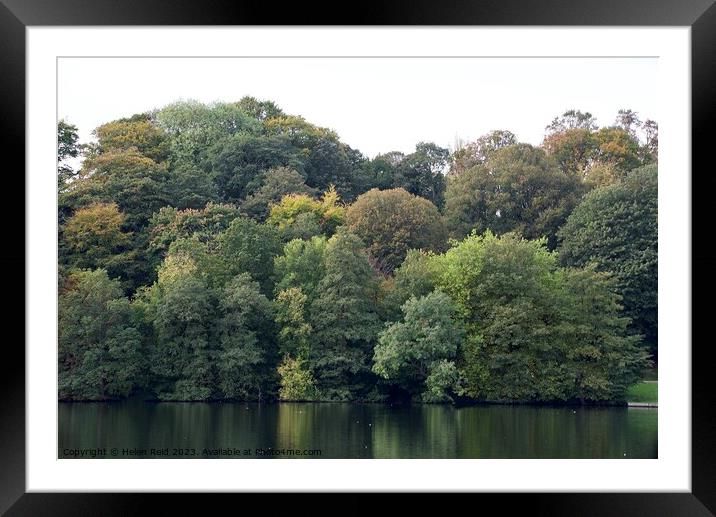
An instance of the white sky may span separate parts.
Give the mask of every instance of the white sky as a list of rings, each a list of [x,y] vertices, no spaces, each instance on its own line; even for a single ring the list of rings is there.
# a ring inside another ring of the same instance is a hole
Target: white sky
[[[418,141],[430,141],[449,148],[458,136],[468,142],[493,129],[509,129],[523,142],[540,144],[546,124],[569,108],[592,112],[600,125],[611,125],[620,107],[637,111],[642,119],[657,119],[657,58],[360,58],[273,58],[60,58],[58,69],[58,116],[78,126],[81,141],[89,141],[93,129],[104,122],[157,108],[181,99],[196,99],[203,102],[236,101],[247,94],[263,100],[272,100],[288,114],[302,115],[307,121],[336,130],[343,141],[370,157],[393,150],[410,153]]]

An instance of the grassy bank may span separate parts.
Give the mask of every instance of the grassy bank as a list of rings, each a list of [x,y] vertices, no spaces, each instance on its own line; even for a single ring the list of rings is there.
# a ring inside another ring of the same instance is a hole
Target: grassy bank
[[[654,403],[658,403],[658,382],[654,381],[646,382],[643,381],[631,387],[627,392],[627,402]]]

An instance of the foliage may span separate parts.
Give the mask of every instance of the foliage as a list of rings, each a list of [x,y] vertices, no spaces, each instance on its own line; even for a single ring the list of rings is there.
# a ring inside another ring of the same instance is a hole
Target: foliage
[[[165,161],[169,156],[169,144],[167,136],[161,128],[154,124],[149,114],[135,116],[129,119],[122,119],[101,125],[95,129],[94,133],[97,138],[100,152],[114,152],[135,150],[156,162]]]
[[[402,189],[382,190],[372,189],[359,197],[346,211],[346,226],[365,243],[370,254],[377,262],[378,268],[385,272],[389,272],[402,263],[409,249],[421,249],[433,251],[444,251],[447,239],[447,230],[441,215],[433,204],[425,199],[413,195]]]
[[[318,285],[318,296],[310,305],[310,322],[313,332],[309,361],[319,389],[328,399],[347,400],[359,397],[368,390],[371,376],[369,360],[379,328],[379,322],[375,309],[375,301],[377,286],[371,266],[363,250],[363,243],[355,236],[340,229],[326,244],[325,259],[325,274]]]
[[[247,400],[262,400],[269,388],[270,378],[268,362],[272,359],[274,337],[273,318],[271,302],[260,291],[259,286],[248,273],[242,273],[233,278],[220,292],[218,306],[219,316],[216,328],[219,351],[217,359],[218,386],[224,398]]]
[[[238,133],[220,140],[208,150],[208,165],[222,199],[229,202],[237,203],[258,188],[265,172],[273,168],[286,167],[301,172],[303,168],[303,161],[297,150],[285,136],[266,136],[243,133]]]
[[[525,401],[534,400],[619,400],[627,386],[648,362],[636,346],[637,339],[626,334],[625,328],[628,321],[619,311],[618,297],[605,277],[591,270],[567,271],[558,268],[556,253],[545,250],[543,241],[527,241],[510,234],[497,238],[489,232],[482,236],[472,235],[435,260],[441,264],[438,286],[455,300],[466,327],[467,334],[459,363],[462,389],[465,395],[476,399]]]
[[[564,265],[581,266],[594,263],[598,270],[612,272],[616,278],[626,313],[632,320],[634,330],[643,335],[652,352],[656,353],[658,334],[657,330],[658,270],[658,175],[656,166],[649,166],[632,171],[623,181],[607,187],[592,191],[576,208],[560,231],[560,260]]]
[[[89,400],[103,400],[126,397],[136,388],[141,378],[143,366],[140,332],[134,326],[132,310],[128,300],[124,297],[119,281],[109,279],[106,270],[83,270],[72,272],[62,287],[58,307],[59,341],[58,394],[60,399]]]
[[[387,152],[370,159],[340,140],[336,132],[284,111],[271,101],[246,96],[237,102],[205,104],[190,100],[105,123],[95,129],[96,142],[79,144],[78,128],[62,120],[58,125],[59,398],[69,400],[108,400],[140,393],[162,400],[383,400],[395,397],[430,402],[467,400],[622,402],[647,362],[641,336],[656,350],[656,168],[632,170],[658,160],[658,125],[622,109],[612,127],[599,128],[591,114],[571,110],[552,121],[541,148],[520,143],[509,130],[493,131],[451,152],[433,143],[419,142],[412,153]],[[560,255],[551,251],[561,237]]]
[[[438,207],[442,207],[445,187],[445,181],[444,172],[448,164],[449,150],[440,147],[433,143],[420,142],[416,146],[415,152],[408,155],[400,161],[394,187],[400,187],[417,196],[425,198]]]
[[[189,165],[203,167],[206,163],[209,148],[217,142],[237,134],[257,134],[260,130],[260,123],[241,109],[240,105],[229,103],[216,103],[208,105],[192,100],[173,103],[163,108],[156,113],[156,120],[159,127],[165,131],[169,139],[169,146],[173,165]]]
[[[393,323],[380,333],[379,341],[375,349],[373,371],[378,375],[399,385],[413,396],[422,394],[431,401],[439,401],[450,400],[447,391],[455,384],[449,380],[456,380],[454,360],[463,337],[463,330],[457,322],[453,320],[456,310],[451,298],[438,290],[420,298],[411,298],[402,307],[405,321]],[[428,388],[425,384],[430,379]]]
[[[344,223],[346,214],[346,208],[339,203],[340,199],[335,189],[331,188],[323,194],[322,199],[315,199],[305,194],[290,194],[283,197],[279,203],[270,206],[270,214],[267,220],[268,224],[276,226],[283,235],[285,240],[312,236],[311,232],[305,232],[308,224],[313,223],[312,228],[318,229],[320,233],[330,237],[335,232],[337,227]]]
[[[239,217],[239,211],[235,206],[230,204],[209,203],[201,210],[192,209],[178,210],[172,207],[166,207],[162,208],[152,216],[149,227],[149,250],[152,255],[160,260],[165,256],[171,244],[178,239],[196,237],[200,242],[213,243],[219,235],[227,229],[233,220]]]
[[[76,175],[76,171],[67,162],[68,159],[77,158],[80,153],[79,137],[77,132],[78,130],[76,126],[63,120],[59,120],[57,128],[57,136],[58,148],[57,152],[58,170],[58,188],[61,190],[66,182],[70,181]]]
[[[319,398],[319,394],[315,385],[315,381],[311,373],[306,367],[305,361],[299,358],[295,359],[287,355],[279,366],[277,371],[280,378],[280,382],[279,399],[289,401],[311,401]]]
[[[450,174],[459,174],[477,165],[484,164],[494,152],[501,148],[516,144],[517,140],[515,135],[509,131],[505,130],[495,130],[484,135],[454,152],[451,157]]]
[[[445,215],[451,236],[460,239],[474,230],[479,233],[488,229],[499,234],[515,231],[527,238],[547,237],[550,247],[556,246],[556,233],[582,195],[584,188],[578,178],[565,174],[554,168],[541,149],[525,144],[519,144],[496,150],[484,165],[478,165],[460,174],[449,176],[446,198]]]
[[[251,219],[244,217],[240,217],[233,220],[227,229],[218,239],[218,252],[223,261],[223,274],[232,277],[240,273],[249,273],[260,285],[263,293],[270,294],[273,287],[272,279],[274,258],[281,253],[281,244],[278,231],[269,225],[260,224]]]
[[[261,186],[245,199],[241,206],[242,213],[259,221],[265,220],[269,213],[269,206],[280,202],[285,195],[294,194],[304,194],[310,196],[315,195],[315,190],[306,185],[304,177],[295,170],[284,167],[279,167],[265,171]]]

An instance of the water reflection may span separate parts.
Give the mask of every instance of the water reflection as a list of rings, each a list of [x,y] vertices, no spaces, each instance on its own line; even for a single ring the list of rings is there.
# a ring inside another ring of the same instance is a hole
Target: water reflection
[[[320,450],[321,458],[657,458],[657,409],[615,408],[561,408],[514,406],[486,406],[459,408],[441,405],[392,406],[384,405],[330,403],[288,403],[263,405],[238,403],[147,403],[140,400],[114,403],[60,403],[59,408],[59,457],[72,457],[78,450],[96,448],[119,449],[118,457],[129,457],[121,451],[134,451],[136,457],[237,457],[226,453],[225,449],[245,451],[244,457],[256,457],[257,449],[272,452],[261,457],[286,457],[286,450]]]

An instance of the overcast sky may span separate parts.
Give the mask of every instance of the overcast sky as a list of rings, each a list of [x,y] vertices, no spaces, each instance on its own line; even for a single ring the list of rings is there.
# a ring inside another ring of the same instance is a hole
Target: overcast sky
[[[452,59],[358,58],[287,59],[205,58],[186,59],[148,58],[61,58],[59,63],[58,115],[79,127],[81,141],[88,141],[94,128],[105,122],[160,107],[181,99],[194,99],[204,102],[237,100],[246,95],[274,101],[287,113],[301,115],[311,123],[335,129],[343,141],[370,157],[393,150],[410,153],[418,141],[432,141],[444,147],[451,147],[457,136],[468,142],[493,129],[509,129],[522,141],[538,145],[543,138],[545,126],[556,116],[571,108],[592,112],[600,125],[611,125],[620,107],[638,111],[641,118],[659,120],[656,95],[657,58],[473,58]]]

